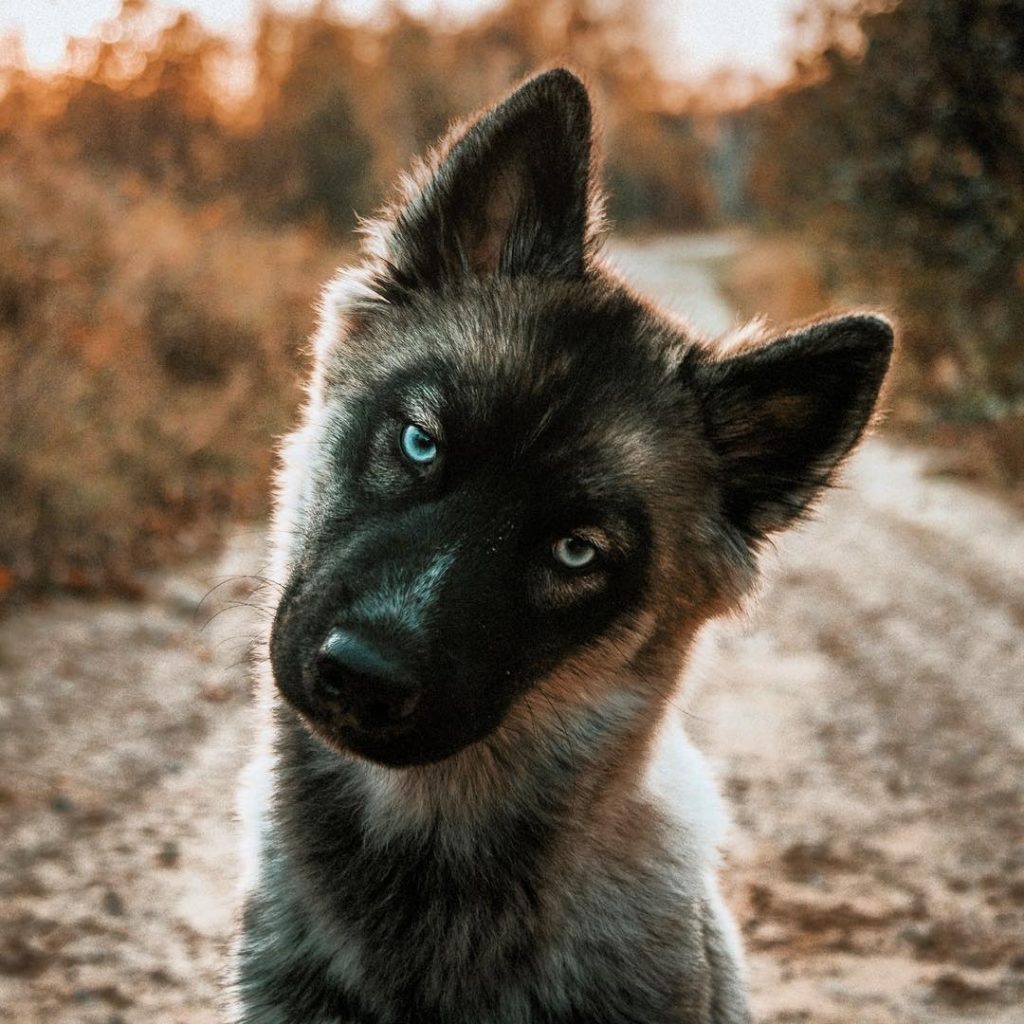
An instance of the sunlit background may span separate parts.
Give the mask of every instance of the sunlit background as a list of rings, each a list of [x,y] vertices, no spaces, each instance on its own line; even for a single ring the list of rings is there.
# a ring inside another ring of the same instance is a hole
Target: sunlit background
[[[730,3],[658,0],[642,15],[658,30],[652,34],[652,45],[660,66],[668,77],[695,79],[726,67],[775,80],[785,76],[792,34],[792,20],[801,0],[734,0]],[[28,64],[37,69],[57,69],[64,59],[68,37],[84,37],[97,31],[103,21],[112,19],[120,8],[120,0],[8,0],[0,9],[0,32],[17,32]],[[251,34],[254,24],[252,0],[200,0],[179,5],[196,13],[207,28],[236,40]],[[414,14],[434,22],[469,18],[497,5],[496,0],[405,0],[402,7]],[[348,0],[334,4],[331,8],[347,20],[370,21],[381,16],[387,6],[379,0]],[[302,0],[282,0],[274,6],[284,10],[308,7]],[[162,3],[156,7],[167,12],[174,8]]]

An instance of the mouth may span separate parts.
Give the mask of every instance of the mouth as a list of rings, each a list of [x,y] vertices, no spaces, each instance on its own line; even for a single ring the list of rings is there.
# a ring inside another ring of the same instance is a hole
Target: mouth
[[[337,716],[319,716],[314,718],[300,711],[300,716],[308,729],[323,742],[338,753],[388,767],[399,768],[431,763],[445,759],[461,749],[437,750],[435,745],[425,741],[413,723],[392,726],[382,729],[368,730]]]
[[[386,764],[414,763],[415,755],[417,723],[415,714],[400,720],[368,726],[360,723],[356,716],[342,704],[328,699],[306,698],[301,704],[289,699],[289,703],[297,713],[307,729],[335,751]]]
[[[344,705],[326,700],[318,700],[311,702],[310,708],[303,711],[303,717],[309,720],[317,726],[340,736],[351,739],[355,742],[366,742],[375,739],[390,741],[413,732],[416,726],[415,715],[404,716],[396,720],[380,720],[371,725],[366,724]]]
[[[311,734],[335,753],[391,767],[402,767],[440,762],[490,735],[499,725],[508,707],[508,687],[498,689],[484,672],[473,671],[451,658],[436,658],[431,662],[416,658],[361,627],[344,624],[331,627],[315,647],[307,641],[272,644],[272,662],[278,691]]]
[[[301,705],[289,700],[305,727],[324,744],[339,754],[375,763],[386,767],[401,768],[438,762],[452,756],[468,744],[465,737],[453,735],[450,729],[442,729],[432,716],[423,714],[419,708],[408,717],[387,724],[363,725],[342,707],[328,700],[305,700]]]

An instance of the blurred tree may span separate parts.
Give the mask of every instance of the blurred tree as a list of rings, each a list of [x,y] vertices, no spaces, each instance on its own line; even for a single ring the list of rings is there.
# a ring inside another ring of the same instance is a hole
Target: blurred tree
[[[243,172],[244,190],[267,200],[275,213],[289,218],[314,216],[334,230],[347,230],[354,224],[354,210],[362,208],[374,193],[371,173],[374,145],[361,123],[355,98],[364,92],[368,77],[357,54],[360,31],[334,19],[326,2],[306,14],[291,17],[268,10],[263,12],[257,52],[265,57],[258,67],[257,90],[262,106],[262,119],[247,148],[260,155],[248,167],[255,175]]]
[[[352,105],[346,93],[336,85],[322,97],[317,105],[302,120],[296,131],[294,140],[301,155],[305,192],[296,209],[300,216],[309,212],[321,212],[332,229],[339,231],[353,227],[357,209],[364,208],[368,199],[369,172],[373,156],[372,146],[366,134],[357,126]]]
[[[748,178],[751,194],[768,216],[788,224],[811,225],[821,239],[843,247],[846,264],[857,254],[860,273],[889,286],[910,317],[905,347],[923,392],[955,404],[964,414],[998,412],[1024,393],[1024,361],[1019,356],[1024,327],[1024,0],[905,0],[901,3],[819,4],[810,7],[805,22],[816,37],[798,65],[796,81],[758,108],[760,143]]]
[[[216,117],[213,63],[224,51],[224,42],[207,34],[195,18],[184,12],[160,32],[152,44],[146,42],[148,4],[141,0],[130,0],[110,25],[109,41],[94,41],[77,49],[84,67],[66,75],[60,85],[64,100],[59,115],[48,122],[49,135],[72,146],[80,158],[103,169],[137,172],[148,180],[173,187],[191,198],[205,198],[219,189],[225,165],[219,156],[225,145],[225,130]]]

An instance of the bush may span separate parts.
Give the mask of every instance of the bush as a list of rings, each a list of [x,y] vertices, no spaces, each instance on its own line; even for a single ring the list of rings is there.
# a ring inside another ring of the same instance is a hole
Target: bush
[[[275,235],[249,227],[225,208],[186,209],[166,197],[130,200],[95,182],[86,171],[47,167],[37,152],[7,151],[0,159],[0,367],[5,397],[0,412],[0,589],[42,590],[57,585],[89,590],[131,583],[138,569],[212,540],[226,517],[263,512],[274,437],[288,426],[296,400],[295,387],[317,288],[341,254],[328,252],[314,237],[293,229]]]

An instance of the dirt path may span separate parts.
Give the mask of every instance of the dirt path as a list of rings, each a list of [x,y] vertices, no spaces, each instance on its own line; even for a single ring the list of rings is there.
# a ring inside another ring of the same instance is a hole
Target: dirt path
[[[251,581],[233,574],[258,572],[262,557],[262,535],[240,534],[217,566],[204,565],[154,582],[153,599],[142,604],[59,602],[17,615],[0,626],[0,796],[0,1021],[21,1024],[122,1024],[126,1022],[209,1024],[217,1020],[218,978],[231,925],[237,863],[232,795],[249,737],[245,656],[256,611],[235,602],[251,600]]]
[[[717,665],[692,703],[696,739],[715,759],[737,816],[724,877],[747,939],[758,1020],[772,1024],[871,1024],[885,1022],[1024,1024],[1024,521],[992,498],[929,474],[928,457],[875,440],[866,447],[815,522],[782,541],[761,600],[747,619],[722,628]],[[236,873],[232,791],[248,740],[244,652],[256,611],[229,606],[249,593],[245,580],[226,584],[199,607],[204,592],[221,578],[260,571],[261,537],[239,535],[219,564],[159,579],[147,604],[58,602],[17,614],[0,629],[0,1022],[213,1024]],[[729,254],[729,240],[704,237],[615,247],[624,271],[714,333],[733,319],[714,286],[713,268]]]

